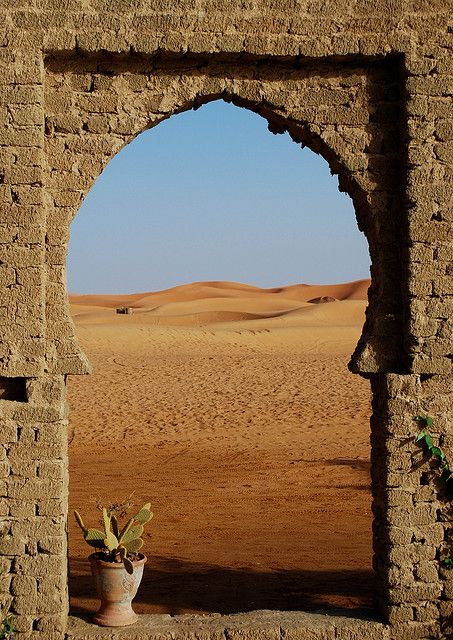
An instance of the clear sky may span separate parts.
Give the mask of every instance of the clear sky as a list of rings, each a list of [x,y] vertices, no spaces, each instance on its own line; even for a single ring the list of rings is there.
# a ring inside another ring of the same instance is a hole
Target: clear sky
[[[158,290],[189,282],[208,280],[230,280],[266,287],[298,283],[333,283],[369,277],[369,255],[365,237],[357,228],[352,200],[338,191],[338,182],[324,159],[292,142],[288,135],[271,135],[264,119],[251,112],[217,100],[199,109],[174,116],[140,135],[113,158],[86,197],[72,225],[68,261],[68,288],[72,293],[121,293]]]

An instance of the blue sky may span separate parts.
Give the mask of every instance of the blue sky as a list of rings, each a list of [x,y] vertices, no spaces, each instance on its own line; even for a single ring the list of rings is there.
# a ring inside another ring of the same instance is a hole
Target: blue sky
[[[351,198],[339,192],[337,178],[331,175],[326,160],[291,141],[288,135],[271,135],[264,119],[251,112],[217,100],[199,109],[174,116],[140,135],[113,158],[86,197],[72,225],[68,259],[68,289],[74,293],[125,293],[137,291],[153,291],[189,282],[204,280],[232,280],[267,287],[298,283],[333,283],[368,277],[370,261],[365,237],[358,231]]]

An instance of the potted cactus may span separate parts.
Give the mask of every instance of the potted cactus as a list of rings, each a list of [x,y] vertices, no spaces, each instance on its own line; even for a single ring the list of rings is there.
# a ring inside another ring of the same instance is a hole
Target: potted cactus
[[[101,605],[94,617],[94,622],[102,626],[124,626],[134,623],[138,617],[133,610],[131,604],[137,592],[143,574],[143,570],[147,557],[139,551],[143,545],[142,535],[145,525],[152,517],[150,503],[146,503],[135,515],[127,520],[121,527],[117,515],[125,516],[127,508],[133,505],[129,502],[107,506],[97,505],[102,511],[103,530],[86,527],[79,513],[74,511],[76,520],[82,530],[84,538],[88,544],[98,550],[89,556],[92,571]]]

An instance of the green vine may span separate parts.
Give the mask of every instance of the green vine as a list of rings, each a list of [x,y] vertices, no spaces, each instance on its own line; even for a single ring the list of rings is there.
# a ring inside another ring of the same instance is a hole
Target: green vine
[[[13,634],[14,630],[13,621],[13,616],[8,612],[9,606],[0,607],[0,640],[13,640]]]
[[[13,640],[14,634],[13,615],[9,613],[9,604],[0,606],[0,640]],[[0,537],[4,535],[4,530],[3,527],[0,531]]]
[[[430,417],[416,416],[414,419],[423,426],[423,430],[419,432],[416,438],[416,442],[421,446],[425,454],[434,459],[440,474],[440,480],[444,483],[446,495],[451,498],[453,495],[453,471],[452,466],[447,458],[445,453],[439,445],[435,445],[432,437],[428,429],[432,427],[434,420]],[[441,560],[441,564],[448,568],[453,568],[453,555],[450,555]]]
[[[429,417],[416,416],[415,420],[422,424],[424,428],[416,437],[416,442],[420,444],[424,450],[425,454],[435,459],[440,472],[440,478],[445,484],[446,492],[449,496],[453,494],[453,472],[452,467],[446,456],[445,452],[437,445],[434,445],[432,437],[427,429],[433,425],[433,420]]]
[[[11,615],[6,615],[1,624],[0,631],[0,640],[12,640],[13,636],[14,629]]]

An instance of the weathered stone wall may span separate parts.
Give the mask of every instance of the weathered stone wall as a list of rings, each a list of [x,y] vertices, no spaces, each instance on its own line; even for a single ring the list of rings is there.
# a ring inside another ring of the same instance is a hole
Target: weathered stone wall
[[[9,603],[12,596],[12,609],[17,615],[14,623],[19,636],[28,637],[30,631],[42,632],[42,638],[52,638],[54,632],[65,628],[65,614],[67,610],[66,579],[67,554],[66,527],[68,480],[66,429],[67,425],[67,414],[65,382],[62,376],[44,375],[27,381],[25,397],[20,401],[2,400],[0,460],[0,486],[1,490],[0,521],[3,525],[0,539],[1,603]]]
[[[453,395],[451,389],[451,379],[447,376],[430,375],[426,376],[389,374],[372,376],[373,410],[371,422],[374,555],[374,564],[378,586],[377,592],[381,610],[391,624],[395,637],[433,638],[442,637],[440,626],[447,636],[453,633],[453,573],[439,566],[439,557],[451,552],[451,545],[446,542],[451,531],[452,509],[448,501],[438,499],[442,492],[441,484],[435,481],[438,475],[426,462],[422,450],[414,446],[414,415],[433,415],[436,423],[431,432],[441,436],[441,444],[448,452],[453,450]]]
[[[19,638],[62,639],[65,634],[67,610],[65,521],[67,500],[66,405],[65,375],[88,372],[89,366],[79,348],[67,310],[65,268],[69,224],[82,199],[111,157],[138,133],[177,112],[220,98],[255,111],[267,119],[272,132],[288,131],[293,138],[323,155],[354,202],[358,223],[368,239],[372,261],[372,282],[366,325],[350,366],[371,378],[373,392],[372,465],[375,564],[378,606],[385,626],[370,631],[364,624],[362,637],[411,638],[446,638],[453,633],[453,574],[439,565],[451,527],[451,511],[413,440],[418,428],[412,417],[418,413],[431,414],[444,447],[453,458],[451,317],[452,313],[453,123],[453,1],[444,0],[107,0],[0,0],[0,516],[4,533],[0,539],[1,599],[12,598]],[[336,622],[320,631],[298,629],[279,622],[281,637],[360,637],[357,630],[335,630]],[[243,638],[258,633],[244,622]],[[92,637],[85,627],[80,637]]]

